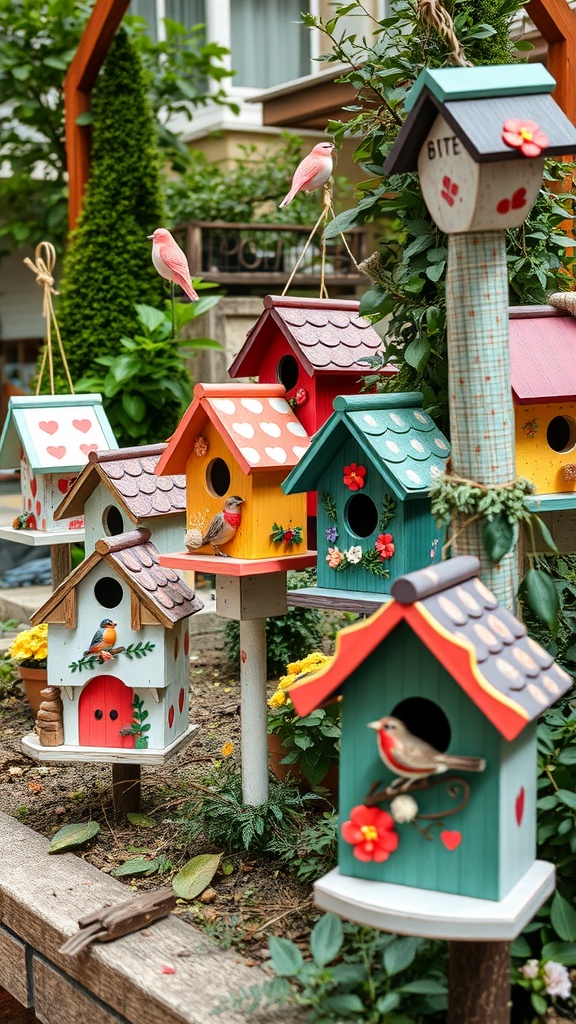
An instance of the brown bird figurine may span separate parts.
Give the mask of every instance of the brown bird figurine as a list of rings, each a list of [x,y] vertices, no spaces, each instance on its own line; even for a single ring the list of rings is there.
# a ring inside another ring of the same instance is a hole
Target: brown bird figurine
[[[402,784],[397,788],[407,789],[416,780],[443,773],[451,769],[478,772],[484,771],[486,764],[485,760],[479,757],[450,755],[439,751],[422,739],[413,735],[402,721],[394,717],[384,717],[379,720],[368,723],[368,727],[376,731],[379,755],[388,769],[398,777],[392,785]],[[402,783],[402,779],[409,781]]]
[[[233,539],[241,523],[241,512],[240,507],[245,501],[238,496],[234,495],[226,499],[222,510],[213,517],[205,533],[195,528],[188,529],[185,536],[185,544],[188,551],[192,552],[206,545],[210,545],[216,554],[222,557],[229,557],[219,550],[220,546],[227,544]]]

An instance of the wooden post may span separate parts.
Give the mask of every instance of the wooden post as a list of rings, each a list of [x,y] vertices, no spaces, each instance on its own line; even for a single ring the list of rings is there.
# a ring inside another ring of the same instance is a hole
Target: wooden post
[[[446,287],[446,311],[449,359],[449,400],[453,470],[456,475],[485,484],[504,484],[513,482],[516,477],[514,457],[515,445],[514,419],[510,380],[508,329],[508,283],[505,248],[505,235],[502,230],[451,234],[448,238],[448,263]],[[483,519],[479,518],[464,528],[462,517],[453,523],[454,539],[452,554],[473,554],[481,559],[481,579],[505,607],[513,608],[518,582],[517,545],[496,566],[485,553],[482,538]]]
[[[243,803],[257,806],[265,802],[268,796],[268,756],[267,733],[266,673],[266,618],[246,619],[240,621],[240,637],[241,659],[240,672],[241,694],[241,750]]]
[[[450,941],[449,946],[449,1003],[447,1024],[510,1024],[510,946],[508,942]]]
[[[51,557],[52,589],[55,590],[71,572],[71,545],[67,544],[53,544],[51,547]],[[49,533],[47,537],[49,540]]]
[[[139,764],[127,763],[112,763],[113,804],[116,816],[123,817],[132,812],[139,812],[141,807],[141,769]]]

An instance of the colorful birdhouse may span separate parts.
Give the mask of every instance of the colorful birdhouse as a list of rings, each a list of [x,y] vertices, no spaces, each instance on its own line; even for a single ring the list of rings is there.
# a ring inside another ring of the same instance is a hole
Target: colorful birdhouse
[[[408,116],[384,164],[387,175],[418,169],[424,200],[437,226],[448,234],[502,229],[520,226],[536,199],[541,185],[544,158],[573,151],[576,140],[576,129],[551,97],[556,82],[540,63],[501,66],[428,69],[422,71],[407,97]]]
[[[91,452],[118,447],[102,404],[102,397],[98,394],[11,397],[0,443],[0,469],[21,468],[22,514],[19,518],[19,526],[48,533],[84,527],[82,514],[72,514],[65,519],[55,521],[54,513],[79,472],[86,464]]]
[[[441,474],[450,451],[449,443],[422,408],[422,394],[415,392],[336,397],[332,416],[312,440],[311,446],[282,485],[287,493],[316,490],[318,494],[317,548],[318,552],[318,586],[333,591],[388,594],[395,578],[424,564],[440,560],[443,538],[431,515],[428,492],[435,477]]]
[[[74,570],[33,617],[33,622],[48,621],[48,685],[60,691],[63,714],[51,710],[47,718],[40,709],[36,733],[23,738],[23,750],[38,760],[77,761],[128,761],[132,763],[162,763],[186,742],[193,728],[188,723],[188,617],[202,608],[202,604],[173,570],[159,567],[157,548],[150,542],[150,531],[143,529],[98,540],[94,551]],[[63,729],[63,742],[54,744],[54,734],[60,736]]]
[[[87,555],[94,551],[97,540],[104,536],[113,537],[139,527],[148,527],[158,550],[164,553],[175,550],[181,545],[185,528],[186,493],[184,476],[156,476],[155,470],[166,444],[89,453],[88,463],[73,483],[55,513],[55,520],[81,517],[85,518],[85,549]]]
[[[310,444],[308,435],[285,399],[283,385],[197,384],[194,390],[194,399],[160,459],[155,472],[161,474],[186,473],[188,535],[197,537],[196,541],[187,540],[187,546],[201,554],[222,554],[239,559],[289,558],[306,552],[306,500],[304,495],[285,495],[280,487],[289,470],[295,466]],[[223,517],[219,534],[212,526],[215,516]]]
[[[369,371],[369,364],[360,360],[375,356],[382,347],[382,341],[368,320],[359,315],[359,301],[342,299],[333,300],[268,295],[264,300],[264,311],[248,334],[244,345],[229,368],[230,377],[255,377],[262,383],[280,383],[285,386],[287,399],[309,435],[314,434],[331,414],[333,398],[341,394],[356,394],[360,391],[361,376]],[[392,366],[382,372],[389,376],[396,372]]]
[[[525,627],[497,601],[478,578],[479,560],[463,556],[397,579],[392,589],[393,599],[370,617],[339,632],[334,660],[327,668],[296,683],[289,691],[297,713],[304,716],[338,694],[342,696],[339,875],[497,901],[502,900],[527,873],[535,861],[536,718],[571,687],[573,681],[527,633]]]

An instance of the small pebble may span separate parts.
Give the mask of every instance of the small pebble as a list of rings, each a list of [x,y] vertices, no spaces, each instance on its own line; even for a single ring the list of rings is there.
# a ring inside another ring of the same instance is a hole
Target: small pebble
[[[199,901],[205,904],[212,903],[216,899],[217,895],[216,891],[212,887],[208,887],[199,895]]]

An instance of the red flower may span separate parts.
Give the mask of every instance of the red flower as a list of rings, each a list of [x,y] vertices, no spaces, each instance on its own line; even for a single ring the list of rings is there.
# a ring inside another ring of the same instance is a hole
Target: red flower
[[[308,399],[308,393],[305,388],[301,388],[296,391],[294,398],[296,406],[300,406],[306,403]]]
[[[294,540],[295,536],[295,530],[289,529],[284,531],[283,538],[284,542],[289,544]]]
[[[366,475],[366,468],[355,463],[351,463],[350,465],[344,467],[344,473],[343,482],[349,489],[354,491],[363,488],[364,484],[364,478]]]
[[[536,122],[529,120],[520,120],[513,118],[504,122],[502,134],[502,140],[508,147],[519,149],[522,154],[527,157],[537,157],[541,155],[542,150],[549,146],[550,140],[540,129]]]
[[[398,836],[394,829],[394,820],[389,813],[378,808],[359,805],[351,809],[350,820],[344,823],[341,830],[343,839],[354,846],[354,856],[361,861],[368,862],[372,861],[383,862],[397,849],[399,841]]]
[[[395,550],[395,546],[393,542],[393,536],[388,533],[386,534],[380,534],[375,543],[375,548],[380,554],[382,560],[391,558],[394,554]]]

